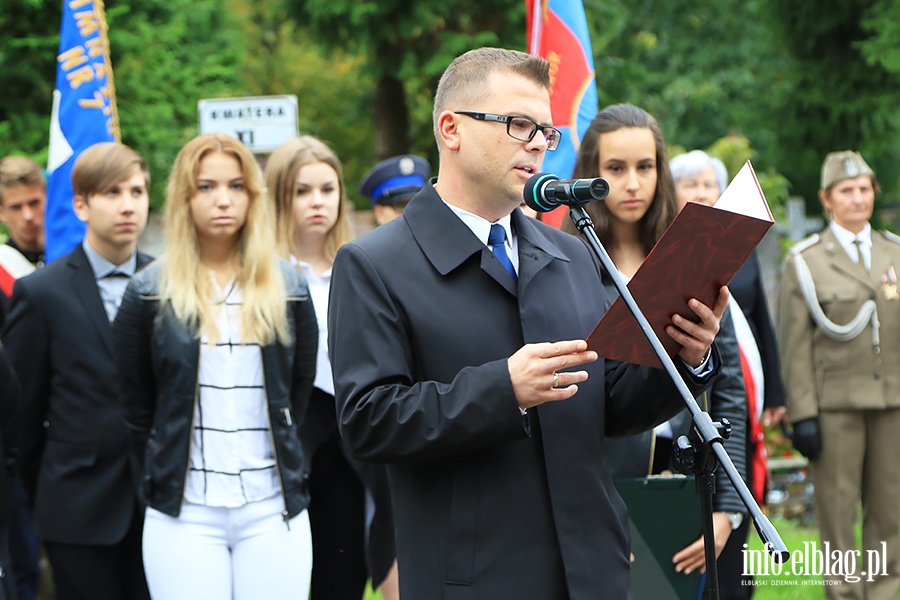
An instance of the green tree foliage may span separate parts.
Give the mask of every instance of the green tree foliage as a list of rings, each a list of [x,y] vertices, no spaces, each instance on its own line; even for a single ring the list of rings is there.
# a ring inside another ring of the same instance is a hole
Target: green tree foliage
[[[249,51],[243,38],[235,34],[238,25],[232,10],[222,10],[222,3],[217,0],[144,0],[107,6],[111,55],[115,77],[122,141],[138,150],[148,160],[153,178],[151,197],[154,208],[160,208],[165,195],[165,185],[171,165],[180,147],[197,133],[197,103],[199,99],[242,95],[244,86],[241,77],[241,59]]]
[[[900,33],[900,5],[892,0],[876,0],[865,14],[862,20],[863,29],[870,34],[868,38],[862,41],[858,45],[870,65],[878,65],[894,75],[900,74]]]
[[[786,0],[773,5],[770,23],[790,58],[783,76],[790,82],[791,93],[781,96],[777,105],[770,107],[769,116],[778,126],[778,145],[771,150],[782,171],[788,174],[795,186],[794,191],[804,196],[810,209],[816,206],[815,195],[819,185],[819,170],[825,154],[830,151],[852,149],[861,151],[878,175],[885,189],[897,188],[900,151],[896,143],[900,119],[896,107],[900,84],[897,44],[900,34],[896,18],[900,13],[894,3],[881,0],[820,0],[812,3],[801,0]]]
[[[441,72],[454,57],[467,50],[484,45],[500,45],[524,49],[524,3],[520,0],[460,0],[452,3],[437,0],[413,2],[402,0],[293,0],[290,5],[294,17],[304,33],[311,36],[329,50],[340,49],[356,53],[365,58],[365,67],[375,81],[371,97],[372,117],[376,131],[375,152],[381,158],[412,151],[436,159],[434,146],[431,142],[431,95]]]
[[[731,132],[747,136],[759,153],[759,165],[773,165],[770,154],[777,141],[778,124],[766,121],[763,108],[776,97],[783,86],[779,81],[779,56],[762,16],[770,3],[763,0],[748,0],[744,2],[702,2],[686,0],[627,2],[623,0],[586,0],[597,74],[598,92],[601,106],[621,102],[630,102],[646,109],[657,118],[670,143],[689,149],[706,147]]]
[[[152,204],[157,207],[161,204],[169,168],[181,144],[196,133],[196,103],[199,98],[227,95],[238,90],[240,61],[246,50],[240,37],[234,35],[236,27],[232,13],[215,0],[145,0],[141,2],[108,2],[106,8],[122,138],[123,142],[135,148],[147,158],[154,181],[151,193]],[[55,82],[61,8],[59,0],[0,0],[0,63],[5,66],[0,75],[0,139],[2,154],[25,153],[43,164],[46,160],[52,95]]]
[[[0,0],[0,72],[0,156],[13,152],[30,156],[42,164],[46,162],[52,95],[55,83],[56,59],[59,42],[59,25],[62,5],[56,0]]]
[[[370,208],[369,200],[358,195],[357,183],[363,175],[377,160],[372,141],[375,137],[374,126],[370,117],[374,80],[361,56],[339,48],[325,49],[310,39],[287,14],[286,6],[279,0],[257,0],[235,2],[240,34],[252,50],[243,57],[242,80],[249,95],[270,95],[293,94],[299,98],[299,132],[315,135],[329,144],[341,158],[348,195],[361,208]]]

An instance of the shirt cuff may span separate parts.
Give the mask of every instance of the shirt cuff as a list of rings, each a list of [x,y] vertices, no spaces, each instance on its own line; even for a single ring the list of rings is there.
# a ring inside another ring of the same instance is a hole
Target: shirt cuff
[[[691,374],[698,378],[704,378],[712,373],[714,369],[712,362],[710,359],[712,352],[710,348],[701,364],[695,368],[685,363]]]

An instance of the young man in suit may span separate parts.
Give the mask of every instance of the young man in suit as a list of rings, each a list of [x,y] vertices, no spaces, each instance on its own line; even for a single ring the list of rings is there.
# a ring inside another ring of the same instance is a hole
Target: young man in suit
[[[0,160],[0,219],[7,227],[9,237],[6,243],[0,247],[0,331],[5,321],[14,285],[16,281],[44,265],[44,214],[46,199],[46,179],[40,166],[25,156],[9,156]],[[12,476],[10,481],[11,489],[11,511],[9,521],[9,539],[19,600],[32,600],[36,599],[40,576],[39,548],[40,542],[33,530],[30,501],[17,477]]]
[[[0,222],[6,224],[9,236],[6,244],[0,247],[0,329],[8,311],[13,285],[18,278],[28,274],[44,263],[44,210],[46,199],[46,180],[40,167],[29,158],[20,156],[9,156],[0,160]]]
[[[136,241],[147,222],[149,174],[146,163],[134,150],[115,142],[88,147],[77,159],[72,171],[75,214],[88,225],[84,242],[67,255],[16,283],[4,335],[7,350],[22,385],[24,410],[20,473],[35,502],[35,520],[52,566],[58,599],[130,600],[148,598],[141,557],[141,514],[128,457],[128,436],[121,407],[117,400],[119,380],[111,350],[111,324],[130,277],[151,259],[136,251]]]
[[[524,183],[539,170],[545,152],[557,146],[559,132],[551,127],[549,63],[540,58],[508,50],[481,48],[458,57],[443,74],[435,96],[434,129],[440,152],[438,183],[427,183],[399,217],[341,248],[335,263],[329,314],[329,346],[335,380],[339,428],[358,458],[388,463],[396,529],[401,597],[460,599],[493,598],[627,598],[629,591],[629,537],[627,513],[604,464],[604,434],[629,434],[665,421],[684,407],[665,371],[599,359],[582,338],[598,321],[609,301],[601,285],[598,263],[582,241],[520,214]],[[675,362],[696,394],[716,374],[718,356],[709,352],[728,298],[724,288],[714,310],[693,301],[699,324],[676,316],[669,334],[683,345]]]
[[[828,228],[793,246],[786,261],[781,294],[780,342],[789,420],[793,425],[793,445],[809,460],[822,543],[850,558],[843,572],[863,576],[852,582],[837,574],[825,578],[835,582],[825,587],[828,600],[884,600],[897,598],[900,576],[900,466],[894,444],[900,431],[900,301],[897,276],[900,265],[900,238],[891,233],[875,231],[870,224],[878,185],[873,171],[858,152],[844,151],[829,153],[822,166],[820,200],[830,221]],[[852,552],[858,552],[854,524],[862,506],[862,560],[855,560]],[[879,572],[871,572],[870,552],[882,559]]]
[[[18,598],[16,591],[16,578],[9,540],[12,512],[12,472],[16,451],[14,444],[18,413],[20,409],[20,386],[7,357],[4,346],[0,342],[0,600],[5,600]]]

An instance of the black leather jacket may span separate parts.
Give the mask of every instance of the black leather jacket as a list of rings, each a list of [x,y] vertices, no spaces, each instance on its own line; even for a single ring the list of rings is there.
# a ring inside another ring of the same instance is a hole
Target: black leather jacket
[[[161,265],[153,264],[136,275],[127,288],[113,328],[116,359],[122,376],[126,420],[131,436],[132,457],[136,473],[140,477],[139,490],[148,505],[166,514],[177,517],[181,508],[188,469],[193,417],[198,391],[199,336],[196,329],[184,327],[168,305],[161,310],[158,283]],[[271,344],[261,348],[270,421],[276,457],[286,508],[284,519],[293,517],[309,505],[308,478],[309,461],[303,452],[298,429],[308,405],[315,374],[318,333],[316,317],[306,282],[290,264],[279,261],[287,290],[289,328],[295,339],[293,345]]]

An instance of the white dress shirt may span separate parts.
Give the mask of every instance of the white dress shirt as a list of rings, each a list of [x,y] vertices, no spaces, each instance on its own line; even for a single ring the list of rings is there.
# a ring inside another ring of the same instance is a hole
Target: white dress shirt
[[[327,322],[329,293],[332,270],[330,269],[317,276],[311,265],[292,256],[290,261],[299,268],[307,282],[317,319],[318,329],[318,345],[316,371],[314,386],[332,396],[334,395],[334,384],[328,350],[328,327]]]
[[[93,271],[100,296],[106,313],[110,322],[114,320],[128,284],[136,271],[136,249],[132,254],[123,264],[116,266],[95,251],[85,239],[82,243],[82,247]]]
[[[479,216],[448,203],[444,202],[460,219],[473,233],[483,243],[489,247],[488,240],[492,223],[485,219]],[[506,252],[513,266],[514,270],[518,273],[519,262],[517,248],[517,240],[513,233],[511,225],[511,215],[507,215],[495,222],[503,227],[506,234]]]
[[[242,340],[241,323],[242,294],[233,279],[223,291],[213,279],[218,301],[213,307],[220,339],[213,345],[205,335],[201,338],[198,375],[198,399],[195,406],[190,455],[190,464],[184,495],[186,501],[196,504],[221,507],[236,507],[271,497],[280,492],[265,387],[261,349],[257,342]]]
[[[862,231],[858,234],[853,233],[832,221],[830,227],[833,233],[844,250],[855,264],[859,262],[860,254],[867,271],[871,271],[871,256],[872,248],[871,227],[869,223],[866,223]],[[858,239],[860,241],[859,248],[859,252],[857,252],[857,246],[853,241]]]

